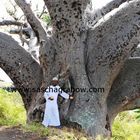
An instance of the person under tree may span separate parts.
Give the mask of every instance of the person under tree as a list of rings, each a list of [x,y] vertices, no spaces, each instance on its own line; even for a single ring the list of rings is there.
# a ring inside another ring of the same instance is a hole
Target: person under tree
[[[45,111],[43,120],[42,124],[46,127],[50,126],[59,127],[61,126],[60,121],[58,106],[57,102],[58,96],[59,95],[66,99],[73,99],[73,97],[61,90],[60,86],[58,85],[58,81],[59,82],[57,77],[54,77],[52,80],[52,84],[47,88],[44,94],[44,96],[46,100]]]

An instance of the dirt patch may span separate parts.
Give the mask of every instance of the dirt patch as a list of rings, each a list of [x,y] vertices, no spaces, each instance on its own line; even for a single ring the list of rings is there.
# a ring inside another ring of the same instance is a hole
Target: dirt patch
[[[19,128],[21,127],[8,127],[0,126],[0,140],[48,140],[50,139],[46,138],[41,137],[43,138],[40,137],[36,134],[29,132],[24,132]]]

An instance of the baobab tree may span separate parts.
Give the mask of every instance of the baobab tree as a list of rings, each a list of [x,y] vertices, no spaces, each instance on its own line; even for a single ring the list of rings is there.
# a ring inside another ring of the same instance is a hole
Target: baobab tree
[[[40,46],[39,55],[39,63],[33,59],[29,53],[19,46],[17,42],[9,36],[3,33],[0,33],[0,67],[10,76],[22,97],[27,112],[28,122],[35,121],[41,121],[41,114],[44,104],[43,92],[36,89],[46,88],[54,76],[58,76],[62,87],[75,89],[77,88],[81,89],[83,88],[87,90],[80,92],[73,92],[74,100],[65,103],[61,103],[60,109],[61,115],[61,121],[73,125],[71,126],[79,127],[92,136],[95,137],[100,134],[106,136],[111,134],[111,126],[114,119],[119,112],[140,107],[140,70],[140,60],[138,55],[132,55],[138,48],[140,33],[140,0],[113,0],[101,9],[96,11],[93,10],[93,6],[91,0],[44,0],[50,15],[53,29],[51,36],[48,36],[45,30],[38,19],[31,10],[30,5],[23,0],[14,0],[20,8],[21,8],[37,38]],[[100,88],[104,88],[104,93],[99,93],[94,91],[88,92],[92,87]]]

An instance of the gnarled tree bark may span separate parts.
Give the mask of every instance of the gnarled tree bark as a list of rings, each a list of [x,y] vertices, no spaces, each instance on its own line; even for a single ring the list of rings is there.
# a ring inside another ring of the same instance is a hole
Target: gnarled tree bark
[[[25,105],[25,108],[28,110],[31,105],[33,93],[34,95],[41,84],[43,75],[42,74],[42,70],[38,63],[32,58],[30,54],[23,49],[13,38],[8,35],[4,34],[5,33],[0,33],[0,66],[9,76],[14,83],[14,84],[21,94],[22,97]]]
[[[134,109],[140,107],[139,100],[140,102],[140,70],[139,72],[140,64],[140,58],[129,58],[125,63],[125,64],[120,73],[114,82],[112,86],[111,91],[109,94],[107,101],[108,107],[108,113],[110,117],[111,121],[110,119],[111,123],[120,111],[121,112],[127,110]]]

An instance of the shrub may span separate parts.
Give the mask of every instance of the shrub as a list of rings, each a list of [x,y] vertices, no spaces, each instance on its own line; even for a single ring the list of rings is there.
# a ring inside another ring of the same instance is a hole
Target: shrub
[[[0,89],[0,125],[12,125],[21,124],[25,124],[26,120],[26,113],[21,97],[18,92],[8,92],[2,89]]]

